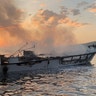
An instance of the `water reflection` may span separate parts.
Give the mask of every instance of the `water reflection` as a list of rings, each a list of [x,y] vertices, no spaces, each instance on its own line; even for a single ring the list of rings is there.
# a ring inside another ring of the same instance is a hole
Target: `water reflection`
[[[14,82],[9,82],[8,85],[4,86],[0,85],[0,94],[7,95],[5,94],[9,95],[14,96],[15,93],[15,96],[21,96],[19,95],[28,96],[96,96],[96,67],[90,66],[72,66],[70,67],[68,69],[68,67],[64,69],[64,67],[60,72],[56,74],[39,74],[34,76],[34,78],[32,77],[30,72],[26,75],[19,78]]]

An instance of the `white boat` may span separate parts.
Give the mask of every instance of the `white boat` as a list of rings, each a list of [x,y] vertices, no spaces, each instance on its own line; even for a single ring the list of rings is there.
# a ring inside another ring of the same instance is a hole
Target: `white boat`
[[[84,53],[79,54],[75,54],[64,56],[66,55],[62,56],[48,57],[38,57],[35,55],[34,55],[32,51],[24,51],[24,54],[22,56],[18,57],[19,56],[15,57],[10,57],[6,58],[4,55],[0,55],[0,69],[2,72],[2,68],[6,65],[8,68],[8,72],[24,71],[25,69],[25,71],[28,70],[37,71],[51,69],[58,69],[60,67],[72,65],[77,65],[81,64],[85,65],[90,63],[96,53],[96,42],[89,42],[91,43],[82,44],[82,46],[85,46],[86,50],[86,52]]]

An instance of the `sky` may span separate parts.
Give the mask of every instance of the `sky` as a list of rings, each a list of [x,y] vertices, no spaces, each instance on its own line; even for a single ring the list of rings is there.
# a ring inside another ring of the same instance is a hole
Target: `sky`
[[[17,50],[23,45],[27,42],[30,42],[30,47],[32,47],[35,43],[36,48],[35,51],[41,53],[46,52],[44,53],[51,52],[55,52],[61,48],[62,48],[63,50],[64,46],[68,45],[84,43],[89,42],[96,41],[96,0],[0,0],[0,53],[13,53]]]

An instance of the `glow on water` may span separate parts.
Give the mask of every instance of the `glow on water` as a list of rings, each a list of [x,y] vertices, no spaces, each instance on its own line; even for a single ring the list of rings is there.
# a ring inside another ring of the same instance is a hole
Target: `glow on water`
[[[92,65],[93,66],[72,66],[64,68],[61,68],[59,73],[55,74],[39,74],[34,76],[34,78],[32,78],[32,76],[31,72],[29,72],[25,75],[23,75],[23,76],[18,73],[19,74],[14,73],[15,76],[11,77],[14,78],[15,78],[17,74],[17,78],[19,76],[20,78],[15,79],[11,82],[10,82],[6,85],[0,85],[0,95],[2,95],[3,94],[4,96],[9,94],[10,95],[11,93],[11,96],[43,96],[96,96],[96,67]]]

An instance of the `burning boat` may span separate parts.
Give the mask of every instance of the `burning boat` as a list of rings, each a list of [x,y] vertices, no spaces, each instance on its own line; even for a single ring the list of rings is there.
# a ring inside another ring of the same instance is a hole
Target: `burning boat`
[[[48,56],[42,57],[35,55],[33,51],[25,51],[24,49],[23,54],[22,56],[17,56],[13,57],[15,56],[5,57],[4,55],[0,55],[0,70],[5,66],[9,67],[8,68],[8,71],[11,72],[15,71],[30,70],[35,71],[39,70],[52,69],[58,69],[59,67],[71,65],[77,65],[81,64],[85,65],[90,63],[96,53],[96,42],[89,42],[91,43],[82,44],[82,46],[85,46],[86,50],[86,52],[82,54],[83,53],[79,54],[75,54],[63,56],[52,56],[46,57]]]

